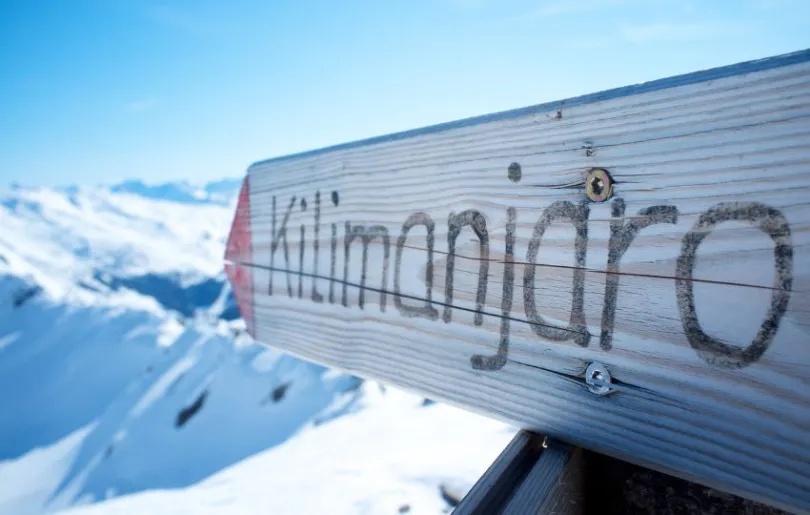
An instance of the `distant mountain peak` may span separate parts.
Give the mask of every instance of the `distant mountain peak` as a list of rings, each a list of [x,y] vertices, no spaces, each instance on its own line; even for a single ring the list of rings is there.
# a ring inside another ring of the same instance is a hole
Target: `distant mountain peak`
[[[237,196],[242,179],[224,179],[197,186],[186,180],[156,184],[148,184],[140,180],[127,180],[109,187],[110,192],[132,194],[147,198],[182,203],[205,203],[228,204]]]
[[[148,199],[188,204],[212,204],[228,206],[235,201],[243,182],[243,178],[226,178],[207,182],[195,183],[188,180],[182,180],[159,183],[148,183],[139,179],[128,179],[111,185],[103,184],[92,187],[88,187],[72,184],[65,186],[43,187],[22,185],[16,182],[11,183],[5,188],[0,187],[0,195],[40,191],[51,191],[69,195],[76,195],[83,192],[88,193],[99,190],[113,193],[133,195]]]

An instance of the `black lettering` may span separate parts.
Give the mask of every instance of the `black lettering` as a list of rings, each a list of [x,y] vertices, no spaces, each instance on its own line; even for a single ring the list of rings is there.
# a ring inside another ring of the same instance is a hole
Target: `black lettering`
[[[334,288],[335,282],[336,260],[337,238],[337,223],[331,223],[331,255],[330,272],[329,295],[329,302],[333,304],[334,302]]]
[[[495,371],[505,367],[508,355],[511,307],[513,299],[514,275],[514,251],[516,224],[516,209],[510,206],[507,210],[507,217],[502,297],[500,336],[497,353],[493,356],[473,355],[471,359],[472,369],[479,370]]]
[[[435,223],[427,213],[418,212],[410,215],[403,225],[396,246],[395,268],[394,275],[394,302],[396,307],[403,316],[410,317],[420,316],[433,320],[438,319],[438,311],[432,305],[433,269],[434,235]],[[425,276],[426,286],[426,297],[424,306],[409,306],[404,304],[401,297],[400,282],[402,255],[407,237],[410,229],[418,225],[425,225],[427,232],[427,260]]]
[[[272,227],[271,250],[270,264],[271,270],[269,284],[269,295],[273,295],[273,278],[275,269],[274,267],[275,253],[281,241],[284,241],[283,249],[285,261],[285,273],[287,281],[288,296],[293,297],[292,284],[290,277],[289,257],[286,226],[292,209],[296,200],[295,196],[292,197],[280,227],[276,230],[276,197],[273,195],[272,204],[273,211],[272,218]]]
[[[299,263],[298,286],[298,297],[301,298],[303,297],[303,266],[304,262],[305,242],[305,226],[302,224],[300,227],[299,257]]]
[[[608,351],[612,348],[612,340],[620,275],[620,262],[624,254],[633,242],[639,231],[651,225],[664,223],[677,224],[678,210],[673,206],[653,206],[640,210],[636,216],[631,218],[629,222],[624,223],[625,204],[623,199],[617,198],[612,205],[612,218],[610,228],[611,233],[609,241],[607,271],[601,327],[600,344],[601,349]]]
[[[526,315],[534,332],[539,336],[554,341],[564,341],[573,339],[578,345],[585,347],[589,344],[591,336],[586,327],[583,305],[584,301],[584,278],[588,237],[587,228],[589,209],[586,203],[578,206],[566,201],[558,201],[550,205],[543,213],[535,225],[527,253],[523,284],[524,288],[524,304]],[[537,313],[534,288],[536,259],[543,235],[550,224],[558,220],[570,221],[576,229],[575,250],[575,259],[576,263],[573,274],[572,308],[568,327],[560,327],[549,324]]]
[[[319,252],[319,239],[320,217],[320,193],[319,191],[315,193],[314,226],[313,251],[313,276],[311,292],[311,298],[313,302],[319,303],[323,303],[323,295],[317,291],[317,285]]]
[[[330,271],[329,294],[329,302],[333,304],[334,302],[334,291],[335,279],[336,263],[337,241],[337,223],[331,223],[331,256]],[[331,193],[331,199],[334,207],[338,207],[339,203],[339,196],[338,192],[333,190]]]
[[[786,313],[792,285],[793,250],[789,225],[782,213],[764,204],[753,202],[730,202],[718,204],[701,214],[690,232],[684,236],[676,270],[676,295],[683,328],[690,344],[700,357],[710,365],[727,368],[741,368],[756,362],[770,346],[777,332],[782,316]],[[750,345],[743,349],[720,341],[708,335],[702,330],[695,311],[693,287],[693,271],[698,247],[718,224],[731,220],[747,222],[766,234],[773,240],[776,275],[773,287],[770,307],[756,335]]]
[[[305,225],[301,223],[300,228],[299,253],[299,263],[298,286],[298,297],[303,298],[303,269],[305,246]],[[306,210],[307,206],[306,200],[302,196],[300,203],[301,210],[302,212]]]
[[[445,323],[450,323],[452,314],[454,269],[456,240],[462,228],[467,225],[472,228],[479,240],[479,273],[476,300],[477,305],[473,323],[480,326],[483,322],[483,310],[485,303],[486,292],[488,280],[489,254],[489,243],[485,217],[479,212],[475,210],[467,210],[459,214],[451,213],[448,219],[448,252],[445,291],[445,304],[443,312],[443,319]]]
[[[380,306],[381,311],[385,311],[389,261],[390,241],[388,231],[383,225],[372,226],[367,228],[359,225],[353,227],[347,220],[344,238],[345,251],[343,293],[342,302],[344,306],[348,306],[347,294],[350,254],[350,245],[358,236],[363,244],[361,278],[358,304],[360,308],[364,309],[364,297],[367,274],[368,246],[374,238],[378,237],[382,238],[384,256],[383,261]]]

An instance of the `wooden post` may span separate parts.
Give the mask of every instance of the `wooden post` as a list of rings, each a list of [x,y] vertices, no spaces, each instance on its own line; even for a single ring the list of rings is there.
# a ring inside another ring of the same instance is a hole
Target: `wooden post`
[[[582,450],[558,441],[550,441],[542,436],[521,430],[461,502],[453,511],[454,515],[488,515],[492,514],[513,515],[540,514],[554,513],[560,515],[582,515],[584,505],[584,493],[582,487]]]
[[[583,450],[555,440],[546,442],[546,446],[535,465],[504,508],[503,515],[545,514],[566,515],[583,515],[587,496],[583,486]]]

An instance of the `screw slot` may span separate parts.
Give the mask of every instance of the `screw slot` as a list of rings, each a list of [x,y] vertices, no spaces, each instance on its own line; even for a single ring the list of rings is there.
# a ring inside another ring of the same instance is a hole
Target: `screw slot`
[[[509,180],[515,183],[519,182],[522,177],[522,169],[519,163],[514,162],[509,165],[508,170],[508,176]]]
[[[591,189],[596,195],[600,195],[602,193],[603,189],[603,184],[602,180],[598,177],[593,177],[591,180]]]
[[[587,177],[585,182],[587,195],[590,200],[596,202],[603,202],[612,196],[612,187],[613,181],[610,175],[606,170],[599,168],[595,168],[588,171]]]
[[[585,381],[590,391],[595,394],[601,396],[607,395],[613,391],[610,385],[612,380],[610,374],[605,365],[597,362],[593,362],[587,367],[585,374]]]

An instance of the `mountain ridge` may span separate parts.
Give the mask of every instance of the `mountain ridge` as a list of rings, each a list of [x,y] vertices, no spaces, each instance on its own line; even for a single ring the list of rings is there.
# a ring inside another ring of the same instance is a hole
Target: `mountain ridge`
[[[180,203],[229,205],[235,200],[243,181],[243,177],[218,179],[205,182],[193,182],[186,180],[182,180],[159,182],[149,182],[138,179],[126,179],[116,183],[91,185],[78,185],[74,184],[56,187],[24,186],[17,183],[12,183],[5,189],[9,192],[53,191],[71,195],[90,192],[105,192],[136,195],[148,199]]]
[[[506,426],[436,404],[289,356],[250,341],[223,272],[224,246],[234,212],[235,182],[209,185],[212,194],[231,195],[229,202],[186,200],[107,188],[17,188],[0,194],[0,388],[0,434],[0,512],[27,515],[52,512],[90,504],[91,512],[174,512],[181,501],[207,513],[229,513],[229,506],[219,503],[220,489],[209,489],[221,476],[240,497],[240,511],[310,513],[341,491],[336,512],[376,511],[413,504],[412,513],[440,513],[447,508],[438,486],[454,479],[469,487],[511,436]],[[273,499],[263,498],[252,477],[258,469],[273,477]],[[287,478],[318,478],[301,483],[322,493],[296,489]],[[408,452],[380,455],[404,441]],[[345,475],[346,456],[355,456],[351,474]],[[153,504],[155,494],[172,488],[178,495],[162,496]],[[329,457],[328,467],[320,468],[319,453]],[[444,435],[431,443],[426,440],[431,434]],[[252,492],[240,491],[240,484],[249,485]],[[149,510],[140,505],[148,498]]]

